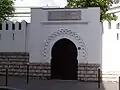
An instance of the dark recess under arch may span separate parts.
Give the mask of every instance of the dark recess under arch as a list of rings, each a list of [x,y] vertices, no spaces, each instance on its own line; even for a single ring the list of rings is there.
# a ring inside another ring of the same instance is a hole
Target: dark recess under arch
[[[74,43],[68,39],[64,38],[59,40],[53,45],[53,47],[51,53],[52,58],[51,61],[51,79],[55,79],[66,80],[77,80],[78,63],[77,56],[78,54],[77,49]]]

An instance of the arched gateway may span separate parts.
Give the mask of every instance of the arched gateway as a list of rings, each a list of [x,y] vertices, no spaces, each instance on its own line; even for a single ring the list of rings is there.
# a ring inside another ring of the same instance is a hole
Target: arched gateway
[[[62,39],[61,39],[56,42],[53,46],[51,54],[52,54],[51,57],[52,55],[51,64],[51,78],[54,79],[69,80],[77,80],[77,73],[78,63],[77,56],[78,54],[77,49],[74,43],[68,39],[64,39],[66,38]]]

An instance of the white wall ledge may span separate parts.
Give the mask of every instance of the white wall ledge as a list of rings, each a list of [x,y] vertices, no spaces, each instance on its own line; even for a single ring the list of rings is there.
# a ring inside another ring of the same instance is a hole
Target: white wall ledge
[[[86,21],[43,21],[40,23],[45,24],[88,24],[90,22]]]

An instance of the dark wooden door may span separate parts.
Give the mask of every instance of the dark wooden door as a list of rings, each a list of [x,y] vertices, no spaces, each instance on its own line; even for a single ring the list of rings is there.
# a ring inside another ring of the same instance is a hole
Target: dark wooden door
[[[54,79],[69,80],[76,80],[77,78],[77,68],[78,64],[77,57],[77,49],[74,43],[71,41],[67,39],[61,39],[55,43],[52,49],[52,53],[51,66],[51,78]]]

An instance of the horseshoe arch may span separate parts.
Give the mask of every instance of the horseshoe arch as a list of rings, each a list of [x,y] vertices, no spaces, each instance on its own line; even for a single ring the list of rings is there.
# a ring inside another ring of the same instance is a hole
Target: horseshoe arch
[[[61,29],[57,31],[52,33],[50,36],[49,35],[47,40],[45,40],[44,44],[44,48],[42,53],[42,57],[43,56],[45,60],[50,58],[48,56],[48,51],[49,45],[51,42],[52,41],[56,38],[62,35],[67,36],[74,38],[74,40],[78,41],[77,42],[77,46],[79,47],[77,47],[79,51],[78,52],[80,61],[81,59],[84,60],[88,57],[88,55],[87,48],[83,40],[77,33],[72,31],[68,29]]]

